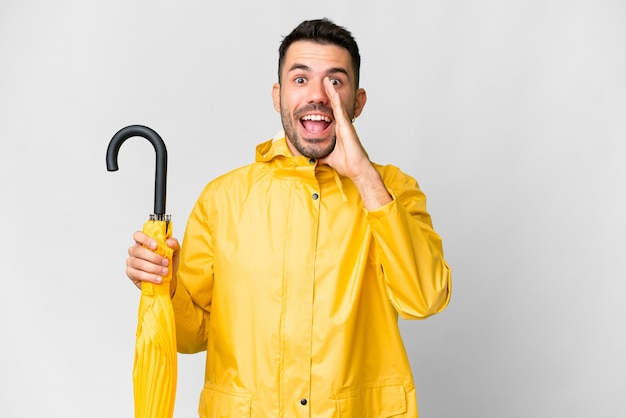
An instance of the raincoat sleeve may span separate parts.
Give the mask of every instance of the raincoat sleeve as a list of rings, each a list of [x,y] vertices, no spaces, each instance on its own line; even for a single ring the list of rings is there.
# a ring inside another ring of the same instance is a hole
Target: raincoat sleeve
[[[393,197],[393,201],[382,207],[367,213],[375,242],[377,257],[390,301],[404,319],[422,319],[442,311],[448,304],[451,293],[451,275],[450,270],[444,258],[441,238],[433,229],[430,216],[426,210],[426,198],[414,179],[392,166],[378,167],[388,190]]]
[[[192,210],[188,221],[181,251],[180,263],[177,275],[177,286],[172,301],[175,316],[176,326],[177,348],[180,353],[194,353],[206,350],[213,289],[213,266],[214,254],[210,220],[212,219],[208,212],[208,205],[203,197],[207,193],[203,193]]]

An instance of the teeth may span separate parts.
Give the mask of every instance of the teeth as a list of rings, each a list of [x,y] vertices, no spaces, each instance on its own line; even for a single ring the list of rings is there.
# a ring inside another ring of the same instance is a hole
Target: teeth
[[[329,117],[322,115],[306,115],[301,118],[303,120],[320,121],[331,122],[331,120]]]

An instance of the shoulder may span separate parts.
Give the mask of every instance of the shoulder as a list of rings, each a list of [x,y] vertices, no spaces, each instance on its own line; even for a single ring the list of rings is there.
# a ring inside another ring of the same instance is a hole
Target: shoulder
[[[247,194],[253,184],[257,182],[268,174],[266,164],[256,162],[235,169],[219,176],[212,180],[205,186],[200,195],[200,200],[216,200],[231,199],[238,195]]]

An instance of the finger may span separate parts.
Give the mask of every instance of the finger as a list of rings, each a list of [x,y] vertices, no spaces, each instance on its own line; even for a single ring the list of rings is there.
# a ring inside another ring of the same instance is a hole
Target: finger
[[[175,238],[170,238],[166,240],[166,242],[167,246],[176,252],[178,252],[180,249],[180,245],[177,239]]]
[[[137,231],[133,234],[133,238],[135,241],[137,243],[153,250],[157,248],[157,242],[151,237],[145,234],[141,231]]]
[[[338,93],[335,88],[332,84],[329,77],[325,77],[324,82],[326,93],[330,100],[336,122],[344,124],[349,122],[347,112],[345,108],[342,103]]]
[[[162,277],[168,274],[169,268],[167,265],[168,260],[158,256],[156,260],[150,256],[150,253],[154,254],[149,250],[142,248],[143,252],[147,253],[149,259],[141,258],[132,256],[127,259],[126,264],[127,265],[126,274],[132,281],[136,283],[140,281],[147,281],[155,283],[162,283]]]
[[[140,283],[144,282],[148,282],[158,284],[162,283],[164,277],[157,274],[148,273],[142,270],[138,270],[131,267],[127,267],[126,273],[130,280],[136,285],[140,288]]]
[[[163,275],[167,274],[168,268],[168,262],[167,258],[160,257],[156,258],[147,257],[150,259],[141,258],[132,256],[127,258],[126,263],[127,267],[134,268],[132,269],[143,271],[150,274]]]
[[[130,247],[128,251],[129,259],[135,259],[144,260],[150,263],[157,265],[165,266],[169,263],[168,258],[161,255],[152,250],[145,247],[138,243],[137,243]]]

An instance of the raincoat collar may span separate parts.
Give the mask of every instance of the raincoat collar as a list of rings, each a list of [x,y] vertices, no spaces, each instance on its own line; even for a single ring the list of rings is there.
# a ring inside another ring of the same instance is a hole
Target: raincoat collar
[[[256,148],[256,162],[268,162],[277,157],[282,156],[288,158],[295,158],[288,147],[284,130],[281,130],[270,140],[258,145]]]
[[[341,194],[343,202],[347,202],[347,198],[344,192],[341,176],[337,173],[335,169],[327,165],[321,164],[316,160],[312,160],[304,156],[293,156],[287,144],[287,140],[284,130],[281,130],[270,140],[260,144],[256,148],[256,161],[268,163],[272,161],[275,165],[275,173],[292,176],[298,173],[302,175],[308,173],[318,181],[322,182],[334,180]]]

